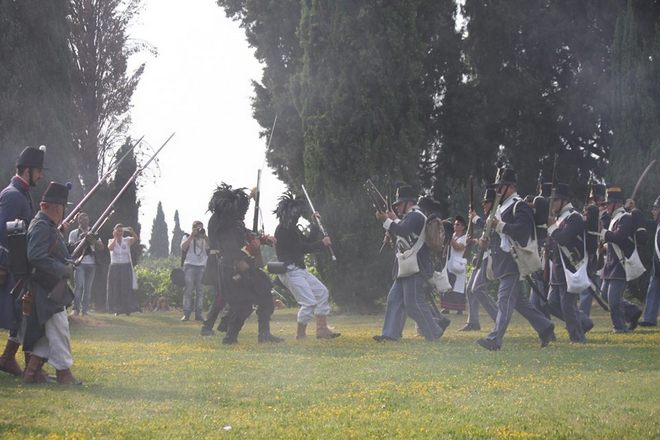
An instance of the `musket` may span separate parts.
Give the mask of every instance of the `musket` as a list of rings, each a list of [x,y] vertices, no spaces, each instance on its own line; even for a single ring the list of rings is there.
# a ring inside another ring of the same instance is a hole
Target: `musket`
[[[373,207],[379,212],[384,213],[391,210],[389,199],[389,192],[387,198],[383,197],[382,193],[378,189],[371,179],[367,179],[363,186],[367,193],[370,198]],[[388,241],[388,236],[390,241],[393,239],[389,232],[386,232],[384,237],[380,248],[378,253],[380,254],[383,250]]]
[[[469,181],[469,194],[468,219],[468,224],[466,233],[468,240],[472,238],[473,231],[472,222],[470,219],[470,214],[474,208],[474,177],[470,174]]]
[[[90,234],[94,235],[97,234],[101,227],[107,220],[113,210],[116,203],[128,188],[156,157],[173,137],[176,134],[173,132],[161,146],[149,159],[145,164],[138,168],[136,170],[117,194],[94,224],[90,230]],[[71,255],[74,260],[79,257],[87,244],[85,240],[82,240],[75,248]]]
[[[301,185],[304,194],[313,213],[317,212],[314,207],[310,198],[304,186],[305,185]],[[329,237],[319,218],[315,216],[314,217],[320,230],[324,237]],[[336,257],[332,248],[332,246],[328,246],[328,249],[331,255],[331,257],[332,261],[336,261]]]
[[[252,230],[254,234],[258,234],[259,230],[260,201],[260,193],[261,171],[259,168],[257,178],[257,184],[254,196],[255,203],[255,207],[253,219],[253,225]],[[278,116],[276,112],[273,124],[268,141],[267,146],[267,151],[269,150],[272,141],[274,130],[275,129]]]
[[[656,161],[654,158],[648,165],[640,176],[635,186],[632,194],[630,198],[634,200],[635,197],[640,187],[643,180],[650,170]]]
[[[496,179],[498,186],[496,190],[494,202],[493,203],[484,226],[481,237],[482,240],[489,240],[492,230],[493,219],[494,219],[502,197],[501,190],[501,175],[504,168],[504,164],[499,158],[496,164],[497,168]],[[480,268],[486,249],[481,246],[475,264],[474,272]]]
[[[543,249],[544,259],[543,275],[543,279],[550,283],[550,260],[551,254],[550,241],[550,237],[548,236],[545,241]],[[552,188],[556,188],[558,181],[557,172],[558,154],[555,152],[553,161],[552,178]],[[550,212],[552,212],[551,203],[550,204]],[[548,217],[548,222],[550,219]]]
[[[254,234],[258,234],[259,230],[259,211],[260,195],[261,169],[259,169],[257,176],[257,183],[254,195],[255,204],[253,220],[252,231]]]
[[[497,169],[495,182],[499,183],[496,191],[495,198],[487,217],[481,236],[481,240],[486,240],[490,238],[492,227],[493,219],[495,216],[497,208],[501,201],[501,193],[500,195],[501,188],[500,179],[502,171],[504,168],[504,163],[499,156],[496,165]],[[474,267],[467,285],[468,289],[472,290],[476,281],[476,275],[480,268],[483,261],[486,249],[480,243],[474,264]]]
[[[68,223],[74,219],[77,214],[81,211],[83,207],[100,187],[104,183],[105,183],[110,176],[130,153],[140,144],[144,136],[141,136],[119,160],[114,163],[112,167],[105,173],[83,198],[69,213],[62,222],[58,228],[62,232],[64,224]]]

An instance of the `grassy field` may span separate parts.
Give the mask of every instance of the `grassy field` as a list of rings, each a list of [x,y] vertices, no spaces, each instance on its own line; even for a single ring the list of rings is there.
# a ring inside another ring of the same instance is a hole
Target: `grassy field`
[[[378,344],[370,340],[382,325],[382,316],[335,316],[330,321],[344,336],[333,341],[294,341],[295,311],[291,309],[274,314],[273,332],[288,339],[280,345],[257,344],[255,316],[250,319],[234,347],[222,346],[220,336],[201,338],[196,322],[180,323],[178,313],[151,313],[125,317],[102,315],[72,322],[74,373],[86,382],[83,387],[27,386],[7,375],[0,376],[0,438],[84,439],[89,438],[169,439],[224,438],[333,438],[342,439],[391,438],[488,438],[521,439],[549,438],[642,439],[660,438],[660,372],[660,329],[641,329],[630,335],[611,335],[607,316],[598,311],[588,346],[569,345],[564,327],[557,330],[558,342],[542,350],[530,327],[516,315],[500,352],[487,352],[474,343],[480,333],[456,332],[465,319],[451,314],[452,324],[440,342],[428,343],[416,337],[410,321],[403,342]]]

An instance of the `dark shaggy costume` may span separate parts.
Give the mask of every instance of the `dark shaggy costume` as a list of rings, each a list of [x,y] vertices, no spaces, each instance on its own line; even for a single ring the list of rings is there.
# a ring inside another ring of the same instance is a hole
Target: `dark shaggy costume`
[[[220,256],[217,273],[219,289],[229,307],[227,330],[223,343],[230,344],[237,342],[237,337],[245,321],[253,311],[253,305],[257,305],[257,311],[260,342],[276,342],[280,340],[270,334],[270,318],[274,310],[271,292],[272,285],[267,275],[255,265],[254,259],[245,250],[249,243],[250,231],[244,226],[244,218],[249,206],[249,198],[244,188],[234,189],[229,185],[222,183],[215,191],[209,203],[209,211],[213,212],[208,225],[211,248],[219,250]],[[248,269],[241,272],[238,267],[241,261],[248,263]]]

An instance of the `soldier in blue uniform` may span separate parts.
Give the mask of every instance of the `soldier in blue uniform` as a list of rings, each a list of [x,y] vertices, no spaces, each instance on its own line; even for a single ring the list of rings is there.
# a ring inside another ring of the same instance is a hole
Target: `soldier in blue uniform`
[[[626,333],[635,329],[641,316],[641,309],[636,305],[625,300],[623,296],[627,281],[626,271],[622,262],[624,256],[628,257],[633,253],[635,245],[633,240],[634,230],[632,216],[624,210],[624,204],[625,200],[621,188],[617,187],[610,187],[607,191],[607,211],[611,218],[609,226],[603,225],[604,230],[602,234],[603,241],[607,244],[607,254],[603,271],[603,285],[602,292],[606,297],[609,304],[614,333]]]
[[[38,148],[26,147],[20,154],[16,163],[16,175],[12,177],[10,184],[0,193],[0,328],[9,329],[9,337],[3,353],[0,357],[0,370],[18,376],[22,375],[23,370],[19,366],[15,357],[20,344],[18,332],[20,319],[20,315],[10,293],[16,282],[13,276],[8,272],[9,262],[9,253],[7,239],[6,223],[18,219],[29,223],[35,215],[35,208],[29,192],[42,178],[45,147]]]
[[[652,210],[652,220],[648,222],[647,227],[648,232],[653,234],[652,246],[653,258],[652,270],[649,281],[644,310],[643,320],[638,325],[646,327],[657,326],[657,320],[660,303],[660,195],[655,201]]]
[[[385,230],[397,236],[395,246],[397,257],[393,269],[394,282],[388,294],[384,325],[381,334],[373,337],[375,341],[397,340],[401,338],[407,315],[417,323],[419,331],[429,342],[441,337],[444,331],[434,318],[427,298],[429,286],[428,279],[432,276],[433,266],[429,250],[424,241],[425,226],[427,219],[417,205],[417,195],[412,187],[405,185],[397,189],[397,199],[393,205],[395,212],[388,211],[387,213],[377,212],[375,217],[382,223]]]
[[[476,273],[472,274],[468,285],[466,291],[468,310],[467,323],[458,331],[477,331],[481,329],[479,318],[479,303],[483,306],[489,316],[495,321],[497,316],[497,307],[495,302],[487,292],[488,280],[486,276],[487,268],[489,264],[489,251],[483,252],[483,259]],[[482,201],[482,208],[484,216],[488,216],[492,208],[495,197],[495,189],[496,185],[488,185]],[[473,210],[470,214],[470,220],[475,227],[482,228],[485,226],[485,220],[476,215]]]
[[[537,239],[540,251],[545,249],[546,241],[548,233],[547,230],[547,221],[550,213],[549,206],[552,187],[552,182],[544,182],[539,185],[539,194],[532,199],[531,206],[534,211],[536,226]],[[531,304],[545,315],[550,320],[550,311],[548,305],[535,293],[533,289],[530,289],[529,300]],[[540,271],[532,275],[537,286],[543,292],[549,291],[544,271]],[[543,257],[547,258],[547,254]]]
[[[564,268],[574,273],[580,263],[587,265],[585,258],[586,253],[584,220],[580,213],[575,210],[569,200],[568,191],[568,185],[560,183],[553,188],[551,198],[551,211],[556,217],[556,221],[548,227],[548,238],[551,252],[550,287],[548,299],[550,306],[559,310],[564,321],[572,343],[586,343],[585,330],[579,317],[577,306],[579,293],[569,292]]]
[[[602,228],[608,228],[610,217],[607,211],[605,202],[606,196],[606,186],[603,184],[593,183],[591,188],[583,214],[585,221],[585,225],[587,240],[587,250],[589,258],[589,265],[588,270],[590,277],[595,284],[600,284],[598,273],[602,273],[602,267],[604,263],[603,255],[599,251],[600,232]],[[580,294],[579,305],[579,311],[589,317],[593,300],[592,294],[588,289]]]
[[[66,186],[52,181],[42,196],[39,211],[30,225],[27,234],[27,254],[31,269],[29,288],[23,296],[24,351],[31,353],[23,377],[24,383],[41,383],[46,381],[42,371],[43,363],[47,361],[55,368],[57,383],[65,385],[81,384],[70,371],[73,362],[68,319],[66,308],[70,303],[68,299],[73,300],[73,294],[67,281],[73,279],[74,267],[65,240],[57,228],[63,219],[69,191]],[[54,292],[64,292],[58,297]]]
[[[530,206],[517,195],[517,180],[515,172],[511,169],[505,169],[498,183],[498,190],[502,196],[502,201],[493,220],[494,229],[492,233],[488,244],[491,254],[493,276],[499,280],[498,298],[497,303],[498,311],[495,326],[488,336],[477,341],[480,346],[492,351],[499,350],[514,309],[523,315],[537,332],[541,342],[541,347],[547,346],[554,338],[554,324],[540,312],[530,304],[526,296],[521,294],[521,277],[518,264],[512,253],[514,242],[521,246],[526,246],[533,236],[535,227],[534,214]]]

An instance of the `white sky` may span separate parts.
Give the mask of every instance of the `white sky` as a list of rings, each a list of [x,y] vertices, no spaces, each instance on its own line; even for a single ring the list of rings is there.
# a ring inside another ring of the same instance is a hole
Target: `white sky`
[[[174,211],[178,208],[183,231],[189,231],[193,220],[200,219],[206,224],[208,219],[207,204],[216,185],[224,181],[236,187],[252,187],[256,185],[257,169],[265,165],[266,139],[259,139],[260,127],[252,117],[251,98],[253,94],[251,80],[261,80],[262,70],[237,23],[226,17],[223,9],[212,0],[143,0],[143,10],[130,36],[148,42],[158,50],[158,57],[148,57],[146,68],[133,99],[131,135],[136,139],[143,135],[155,149],[175,130],[176,135],[159,155],[160,174],[156,173],[157,178],[146,181],[138,195],[142,203],[140,215],[142,241],[147,244],[158,202],[162,201],[168,228],[172,231]],[[279,196],[286,188],[267,167],[262,171],[261,204],[266,232],[272,233],[276,225],[275,217],[271,213]],[[250,228],[253,213],[251,206],[246,223]]]

